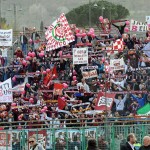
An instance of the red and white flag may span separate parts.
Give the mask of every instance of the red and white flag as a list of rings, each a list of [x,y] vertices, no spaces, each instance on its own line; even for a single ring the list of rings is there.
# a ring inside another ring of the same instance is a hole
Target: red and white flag
[[[45,37],[48,42],[47,41],[46,50],[49,51],[54,50],[56,49],[67,45],[75,40],[75,38],[71,29],[65,16],[65,14],[61,14],[59,18],[55,21],[53,22],[51,26],[50,25],[45,33]]]
[[[107,110],[111,110],[112,105],[115,97],[115,94],[109,93],[107,93],[99,92],[97,102],[95,108],[95,110],[99,110],[103,111]]]
[[[120,39],[116,40],[113,44],[113,50],[123,51],[124,49],[124,43],[123,39]]]

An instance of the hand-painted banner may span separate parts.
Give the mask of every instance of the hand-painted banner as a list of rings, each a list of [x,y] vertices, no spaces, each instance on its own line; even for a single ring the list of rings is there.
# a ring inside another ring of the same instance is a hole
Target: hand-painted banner
[[[83,71],[82,74],[83,78],[86,79],[97,77],[98,77],[97,72],[96,70],[91,70],[93,71]]]
[[[98,66],[83,66],[82,65],[81,70],[83,70],[86,69],[84,70],[89,69],[98,69]]]
[[[11,78],[9,78],[9,79],[1,83],[0,84],[0,103],[11,103],[13,100],[13,96],[11,91],[9,91],[12,87]]]
[[[1,30],[0,28],[0,46],[12,46],[13,37],[12,33],[13,35],[13,33],[12,29],[8,30]]]
[[[131,20],[130,23],[130,31],[137,32],[146,32],[148,30],[148,26],[147,23],[140,22],[133,20]]]
[[[110,66],[111,70],[115,70],[113,71],[118,70],[124,70],[125,68],[125,64],[123,58],[119,59],[116,59],[110,60]]]
[[[47,51],[55,50],[56,49],[67,45],[75,40],[75,38],[72,32],[67,20],[65,16],[65,14],[61,14],[59,18],[55,21],[54,21],[52,25],[48,27],[47,31],[45,33],[45,38],[48,40],[46,48]]]
[[[107,93],[99,92],[97,102],[95,108],[95,110],[111,110],[112,105],[114,100],[115,94],[109,93]]]
[[[85,48],[73,48],[73,64],[88,64],[88,50],[85,46]]]

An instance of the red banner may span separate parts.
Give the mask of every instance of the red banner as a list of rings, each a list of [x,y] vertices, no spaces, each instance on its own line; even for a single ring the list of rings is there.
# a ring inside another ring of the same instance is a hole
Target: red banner
[[[115,97],[115,94],[109,93],[107,93],[99,92],[97,102],[95,108],[95,110],[104,110],[102,111],[107,110],[111,110],[112,105]]]

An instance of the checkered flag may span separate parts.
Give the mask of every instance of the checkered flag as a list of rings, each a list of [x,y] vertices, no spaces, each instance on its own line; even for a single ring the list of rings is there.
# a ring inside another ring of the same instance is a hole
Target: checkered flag
[[[116,40],[113,44],[113,50],[115,51],[119,50],[117,51],[123,51],[124,49],[124,44],[123,39],[120,39]]]

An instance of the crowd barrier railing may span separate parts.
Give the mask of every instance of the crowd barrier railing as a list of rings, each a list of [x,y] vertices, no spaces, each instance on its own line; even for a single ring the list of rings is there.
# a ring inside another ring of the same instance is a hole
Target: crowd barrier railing
[[[92,138],[94,138],[97,142],[99,149],[108,150],[120,150],[120,146],[126,142],[126,138],[129,133],[135,133],[135,134],[137,138],[137,142],[142,144],[142,141],[143,137],[150,134],[150,124],[146,124],[114,125],[107,125],[105,122],[102,126],[79,127],[65,128],[50,128],[44,129],[46,128],[28,129],[17,129],[1,130],[0,133],[0,150],[28,150],[30,149],[30,145],[29,141],[30,137],[34,136],[36,138],[37,142],[41,144],[44,148],[46,150],[74,150],[72,149],[76,147],[76,149],[81,150],[86,150],[87,148],[88,140]]]

